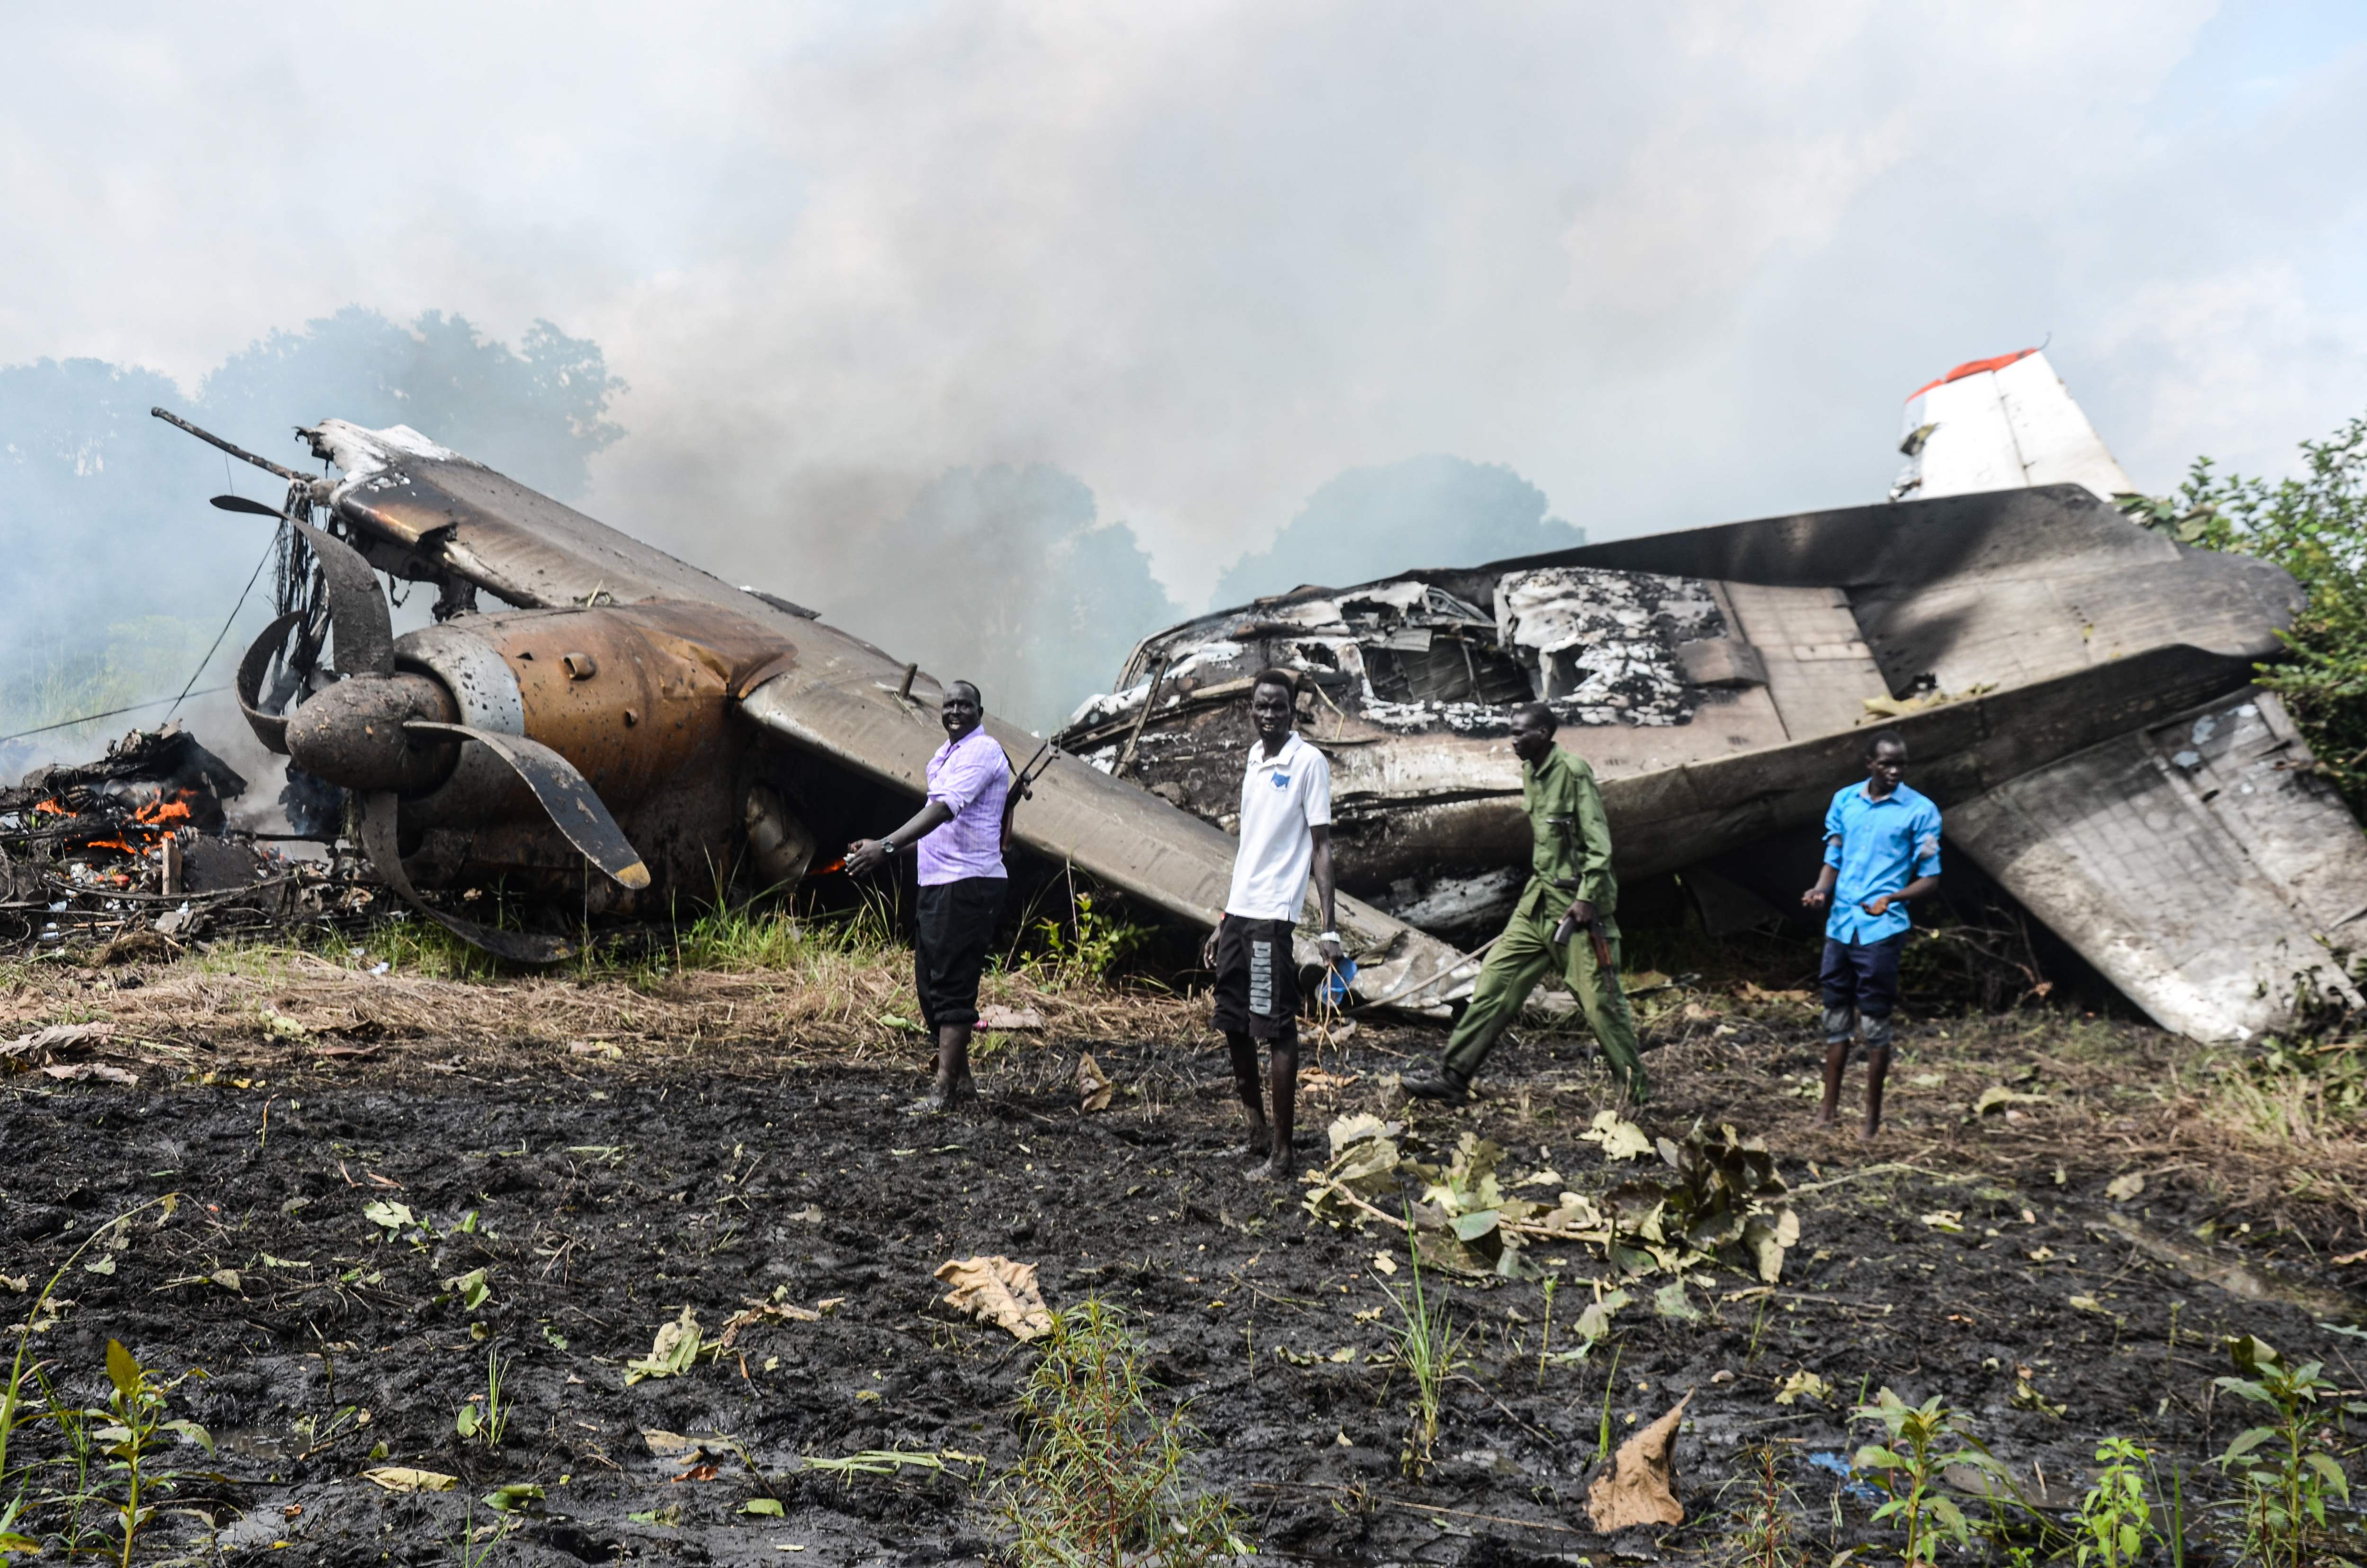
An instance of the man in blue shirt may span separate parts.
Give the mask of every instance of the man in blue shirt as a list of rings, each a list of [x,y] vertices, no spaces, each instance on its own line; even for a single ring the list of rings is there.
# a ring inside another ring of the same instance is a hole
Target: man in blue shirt
[[[1834,1125],[1853,1031],[1866,1048],[1868,1074],[1863,1140],[1877,1133],[1891,1044],[1890,1018],[1897,998],[1899,954],[1911,924],[1906,905],[1937,890],[1942,820],[1936,805],[1902,782],[1908,747],[1896,731],[1884,730],[1872,736],[1867,752],[1868,778],[1837,792],[1828,811],[1823,869],[1816,885],[1803,893],[1802,903],[1811,909],[1830,906],[1821,971],[1827,1053],[1819,1125]]]

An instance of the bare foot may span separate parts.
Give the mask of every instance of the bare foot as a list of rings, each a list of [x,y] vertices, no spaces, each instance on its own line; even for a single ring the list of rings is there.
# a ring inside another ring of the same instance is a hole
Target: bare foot
[[[1292,1179],[1291,1163],[1287,1151],[1276,1154],[1264,1167],[1259,1170],[1260,1179],[1286,1182]]]
[[[1273,1164],[1270,1160],[1263,1164],[1246,1165],[1242,1172],[1243,1179],[1256,1183],[1263,1183],[1274,1179],[1275,1173]]]
[[[1868,1123],[1862,1126],[1858,1134],[1859,1141],[1863,1143],[1871,1143],[1876,1141],[1880,1131],[1877,1124]]]
[[[1269,1155],[1271,1149],[1271,1130],[1267,1124],[1260,1123],[1251,1126],[1248,1132],[1244,1147],[1241,1151],[1240,1157],[1245,1160],[1262,1158]]]
[[[1837,1111],[1835,1108],[1829,1106],[1820,1108],[1815,1118],[1815,1125],[1821,1127],[1831,1127],[1837,1125]]]

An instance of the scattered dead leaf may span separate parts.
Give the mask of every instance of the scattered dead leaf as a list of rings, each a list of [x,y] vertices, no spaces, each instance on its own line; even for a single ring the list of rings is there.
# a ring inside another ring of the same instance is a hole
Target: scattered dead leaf
[[[935,1270],[935,1278],[953,1286],[944,1303],[968,1316],[1003,1327],[1020,1340],[1028,1342],[1051,1331],[1054,1320],[1040,1293],[1035,1266],[1018,1263],[1000,1255],[992,1256],[975,1256],[966,1260],[949,1260]]]
[[[1672,1462],[1672,1446],[1685,1409],[1693,1396],[1690,1392],[1673,1408],[1626,1440],[1616,1452],[1612,1471],[1598,1475],[1588,1491],[1588,1517],[1599,1534],[1640,1525],[1671,1526],[1682,1523],[1686,1516],[1676,1495],[1677,1478]]]
[[[1094,1113],[1107,1109],[1114,1092],[1114,1084],[1098,1065],[1090,1052],[1081,1055],[1077,1070],[1076,1082],[1080,1096],[1080,1113]]]

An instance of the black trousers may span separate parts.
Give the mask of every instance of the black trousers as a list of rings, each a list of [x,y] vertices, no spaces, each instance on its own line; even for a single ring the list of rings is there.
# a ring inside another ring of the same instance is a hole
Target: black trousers
[[[1004,904],[1007,879],[975,878],[918,888],[914,942],[916,990],[923,1021],[932,1033],[943,1027],[976,1024],[978,1015],[977,999],[982,971]]]
[[[1293,949],[1294,922],[1250,919],[1228,914],[1222,918],[1217,939],[1214,1024],[1218,1032],[1247,1035],[1262,1040],[1295,1040],[1300,1001],[1298,973]]]

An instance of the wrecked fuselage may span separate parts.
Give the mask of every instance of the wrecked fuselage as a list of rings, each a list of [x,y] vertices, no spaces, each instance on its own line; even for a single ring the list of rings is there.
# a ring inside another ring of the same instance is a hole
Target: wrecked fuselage
[[[1625,877],[1678,869],[1787,830],[1802,833],[1812,869],[1817,829],[1833,790],[1860,776],[1867,724],[1889,724],[1909,741],[1916,785],[1950,811],[1949,836],[2163,1024],[2207,1039],[2271,1028],[2311,991],[2356,996],[2337,953],[2367,909],[2367,844],[2271,699],[2248,687],[2252,664],[2272,656],[2302,598],[2288,576],[2269,562],[2188,549],[2144,530],[2078,486],[2063,485],[1793,516],[1600,545],[1480,567],[1417,572],[1347,589],[1312,588],[1199,618],[1140,643],[1112,695],[1088,702],[1060,738],[1065,748],[1227,828],[1249,733],[1242,697],[1257,669],[1276,665],[1306,676],[1303,731],[1333,763],[1335,858],[1343,884],[1419,927],[1469,938],[1499,920],[1525,877],[1530,841],[1508,731],[1519,705],[1545,699],[1561,719],[1560,744],[1587,758],[1601,780]],[[2175,739],[2217,733],[2218,753]]]

